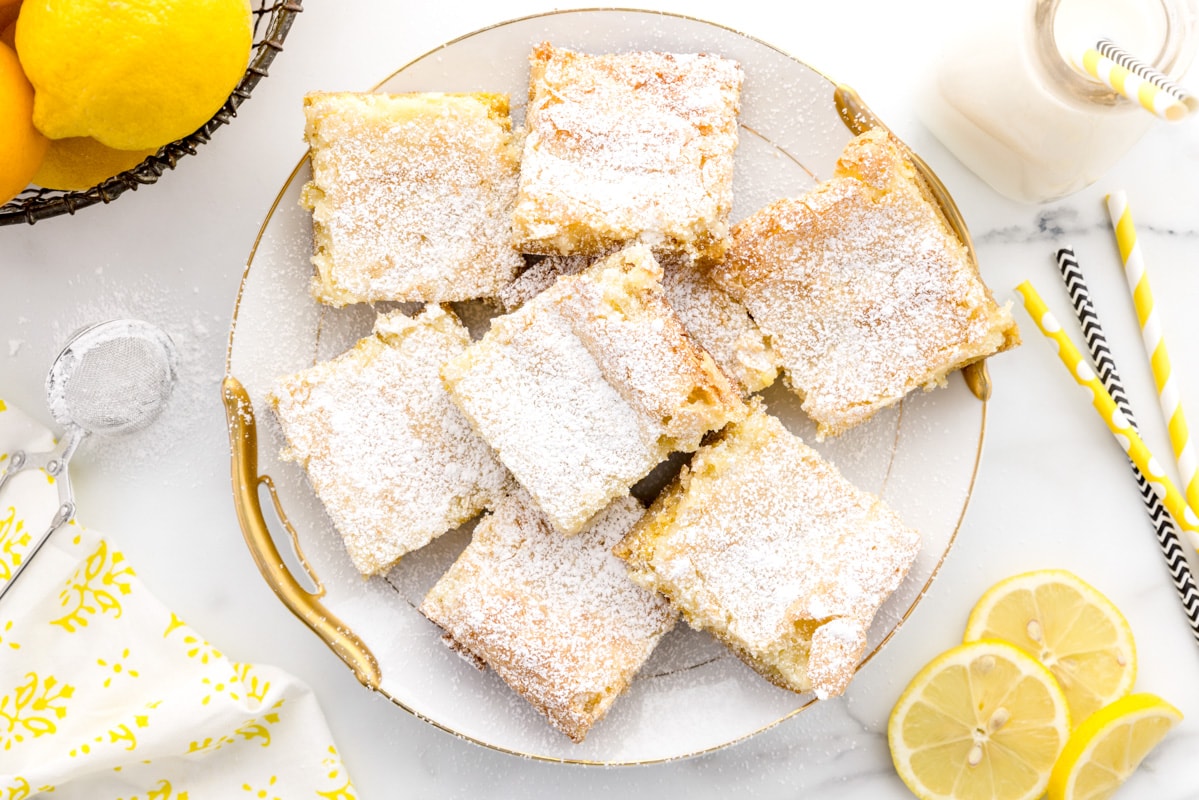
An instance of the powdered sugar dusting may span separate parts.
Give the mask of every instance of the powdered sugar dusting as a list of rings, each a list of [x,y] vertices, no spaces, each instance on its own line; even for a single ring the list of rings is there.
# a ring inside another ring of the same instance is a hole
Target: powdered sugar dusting
[[[813,633],[807,668],[807,675],[817,697],[823,700],[843,693],[851,679],[856,665],[867,645],[867,622],[860,619],[842,617],[831,619],[818,627]]]
[[[560,276],[577,274],[585,269],[602,256],[580,255],[549,255],[533,264],[509,284],[502,289],[498,296],[500,302],[508,313],[514,311],[537,295],[551,287]]]
[[[579,742],[593,723],[602,717],[651,652],[660,637],[674,625],[675,616],[662,598],[629,582],[623,564],[611,554],[611,548],[642,515],[642,507],[627,495],[616,500],[575,537],[565,537],[556,531],[527,494],[517,490],[479,524],[469,546],[423,601],[421,611],[448,631],[456,643],[487,664],[562,731]]]
[[[661,284],[662,270],[646,246],[633,246],[614,254],[588,270],[583,277],[565,279],[566,289],[559,307],[599,365],[604,378],[657,429],[662,449],[689,452],[699,446],[702,437],[745,411],[731,383],[704,349],[696,346],[666,300]]]
[[[697,450],[689,469],[650,512],[644,524],[621,545],[637,581],[666,593],[694,627],[711,630],[741,651],[776,670],[785,670],[784,662],[799,655],[792,640],[805,622],[815,629],[833,619],[849,620],[864,648],[865,633],[876,610],[904,578],[917,552],[920,538],[877,498],[854,487],[833,467],[758,405],[745,422],[731,425],[716,442]],[[846,658],[834,657],[829,673],[851,672],[862,652],[859,647]],[[786,676],[797,690],[806,688],[813,675]],[[811,639],[811,654],[830,638]],[[846,649],[839,646],[824,659]]]
[[[766,388],[777,378],[778,366],[775,354],[744,306],[720,288],[687,255],[657,250],[654,255],[662,267],[662,287],[666,300],[690,337],[708,352],[726,376],[735,382],[747,394]],[[560,276],[578,274],[598,259],[586,256],[547,256],[531,266],[500,292],[499,300],[508,311],[512,311],[550,287]]]
[[[196,420],[214,414],[220,417],[220,388],[223,350],[219,332],[227,324],[223,316],[194,311],[190,314],[180,312],[179,297],[162,284],[160,277],[147,272],[136,286],[118,284],[108,274],[88,279],[88,296],[64,308],[62,317],[51,326],[50,334],[21,354],[50,365],[62,346],[80,329],[98,322],[122,318],[141,319],[161,327],[171,338],[179,352],[177,383],[160,417],[145,429],[121,437],[89,436],[83,442],[71,466],[75,477],[85,479],[80,488],[85,490],[88,471],[118,473],[128,470],[130,464],[153,464],[142,480],[192,486],[213,477],[205,472],[207,461],[190,461],[178,469],[160,455],[184,447],[198,446],[207,452],[220,452],[225,443],[223,426],[197,426]],[[29,321],[18,317],[22,326]]]
[[[695,253],[712,249],[717,256],[725,250],[732,199],[733,154],[737,143],[737,117],[743,72],[736,62],[713,55],[646,52],[600,55],[578,53],[546,44],[536,47],[531,56],[530,101],[527,112],[519,195],[514,214],[515,236],[527,252],[558,253],[599,250],[639,238],[647,244],[667,243]]]
[[[512,245],[511,210],[516,194],[519,149],[511,131],[506,96],[492,95],[314,93],[306,97],[307,137],[312,149],[313,180],[304,188],[303,203],[312,210],[316,251],[312,260],[318,271],[313,288],[318,299],[333,304],[384,300],[446,302],[493,295],[515,275],[523,261]]]
[[[301,463],[346,545],[355,566],[364,574],[384,573],[401,555],[422,546],[500,499],[510,484],[510,477],[447,397],[437,374],[442,363],[465,348],[470,338],[455,318],[435,305],[414,320],[396,312],[378,317],[373,334],[341,356],[277,381],[269,398],[291,447],[284,455]]]
[[[588,518],[647,474],[677,446],[697,447],[701,433],[716,429],[743,411],[741,403],[705,353],[691,344],[661,297],[660,271],[646,248],[634,247],[609,257],[577,276],[563,278],[514,313],[494,319],[490,333],[442,370],[451,396],[560,531],[576,532]],[[638,292],[658,299],[651,314],[623,325],[616,310],[638,308]],[[655,406],[639,402],[652,394]]]
[[[877,129],[857,138],[839,162],[837,176],[800,198],[777,201],[736,226],[728,261],[712,270],[717,282],[745,303],[779,355],[791,385],[804,397],[804,408],[819,424],[821,433],[837,433],[864,420],[916,388],[942,385],[947,372],[1007,347],[1015,329],[1010,313],[996,304],[970,264],[965,247],[950,232],[920,190],[915,171],[885,134]]]
[[[669,303],[692,337],[709,352],[721,369],[748,394],[765,388],[775,381],[778,369],[776,356],[745,307],[717,286],[699,267],[680,257],[663,257],[663,288]]]
[[[443,371],[450,394],[498,456],[560,530],[577,532],[588,518],[662,460],[652,431],[645,430],[641,418],[602,377],[599,367],[546,294],[544,302],[530,303],[514,314],[495,319],[489,333],[461,356],[450,361]]]

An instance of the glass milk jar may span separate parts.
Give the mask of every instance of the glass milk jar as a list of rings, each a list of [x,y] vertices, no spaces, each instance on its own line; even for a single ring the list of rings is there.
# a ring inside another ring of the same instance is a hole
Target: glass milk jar
[[[1196,50],[1196,0],[1007,0],[1000,2],[960,4],[970,19],[967,29],[956,31],[926,77],[917,112],[923,122],[957,158],[1004,196],[1023,202],[1040,203],[1070,194],[1098,180],[1153,124],[1164,124],[1147,111],[1071,66],[1071,55],[1105,37],[1135,57],[1177,80],[1190,64]]]

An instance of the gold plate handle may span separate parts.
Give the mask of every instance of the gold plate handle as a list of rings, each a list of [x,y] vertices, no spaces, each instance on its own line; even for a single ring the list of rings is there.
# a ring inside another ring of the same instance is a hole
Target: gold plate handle
[[[967,249],[972,265],[977,273],[978,267],[971,237],[960,211],[944,185],[923,159],[903,145],[926,187],[950,228]],[[834,101],[843,122],[853,134],[857,135],[874,128],[888,129],[862,100],[855,90],[844,84],[838,84],[834,93]],[[992,385],[985,359],[963,366],[962,373],[968,387],[977,398],[984,401],[991,399]]]
[[[222,384],[223,399],[228,423],[232,460],[232,479],[236,511],[244,537],[261,574],[274,592],[292,612],[306,624],[351,668],[359,681],[369,688],[377,690],[381,682],[381,673],[376,658],[360,639],[322,605],[323,587],[314,593],[304,590],[281,559],[262,512],[258,489],[270,478],[258,475],[258,452],[255,416],[248,393],[236,378],[227,375]]]

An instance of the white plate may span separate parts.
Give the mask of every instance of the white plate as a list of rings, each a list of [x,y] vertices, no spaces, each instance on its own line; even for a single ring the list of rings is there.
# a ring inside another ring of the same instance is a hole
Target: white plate
[[[378,664],[378,689],[399,705],[442,728],[496,749],[539,758],[613,764],[645,763],[695,754],[736,742],[789,717],[814,700],[773,687],[708,638],[681,625],[666,637],[631,687],[581,745],[571,744],[491,672],[479,672],[441,643],[438,629],[414,610],[422,596],[467,542],[469,530],[452,533],[406,559],[385,579],[361,579],[298,466],[277,459],[284,442],[275,420],[264,412],[258,417],[260,472],[273,481],[307,563],[323,584],[323,597],[302,597],[303,603],[334,616],[370,650]],[[519,123],[527,93],[528,53],[542,41],[595,53],[647,49],[715,53],[739,60],[745,69],[740,146],[736,155],[734,221],[779,197],[796,195],[828,176],[850,134],[834,106],[834,81],[766,44],[706,22],[652,12],[593,10],[559,12],[509,22],[463,37],[409,64],[377,87],[387,91],[508,91]],[[869,660],[917,604],[951,546],[971,491],[981,450],[986,405],[973,397],[956,374],[947,389],[914,396],[843,437],[818,446],[858,486],[880,494],[924,537],[922,551],[904,583],[880,611],[870,632]],[[229,346],[228,375],[238,379],[259,412],[272,379],[336,355],[369,330],[375,311],[367,306],[325,310],[309,297],[311,231],[309,215],[299,207],[299,193],[310,172],[304,161],[287,182],[264,224],[244,277]],[[777,386],[766,393],[769,406],[810,442],[812,430],[793,397]],[[252,490],[237,499],[244,526],[254,501]],[[252,548],[269,579],[270,554],[255,544]],[[321,632],[331,642],[340,634]]]

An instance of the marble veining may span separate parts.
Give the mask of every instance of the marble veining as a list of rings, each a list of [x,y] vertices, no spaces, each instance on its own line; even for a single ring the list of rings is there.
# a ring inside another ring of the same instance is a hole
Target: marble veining
[[[1110,235],[1112,225],[1101,208],[1090,218],[1075,205],[1061,205],[1038,211],[1030,224],[1012,225],[972,232],[976,246],[1045,242],[1060,246],[1078,237],[1087,236]],[[1199,229],[1170,226],[1159,227],[1151,222],[1144,224],[1137,218],[1137,234],[1148,236],[1162,236],[1180,239],[1191,239],[1199,237]]]

